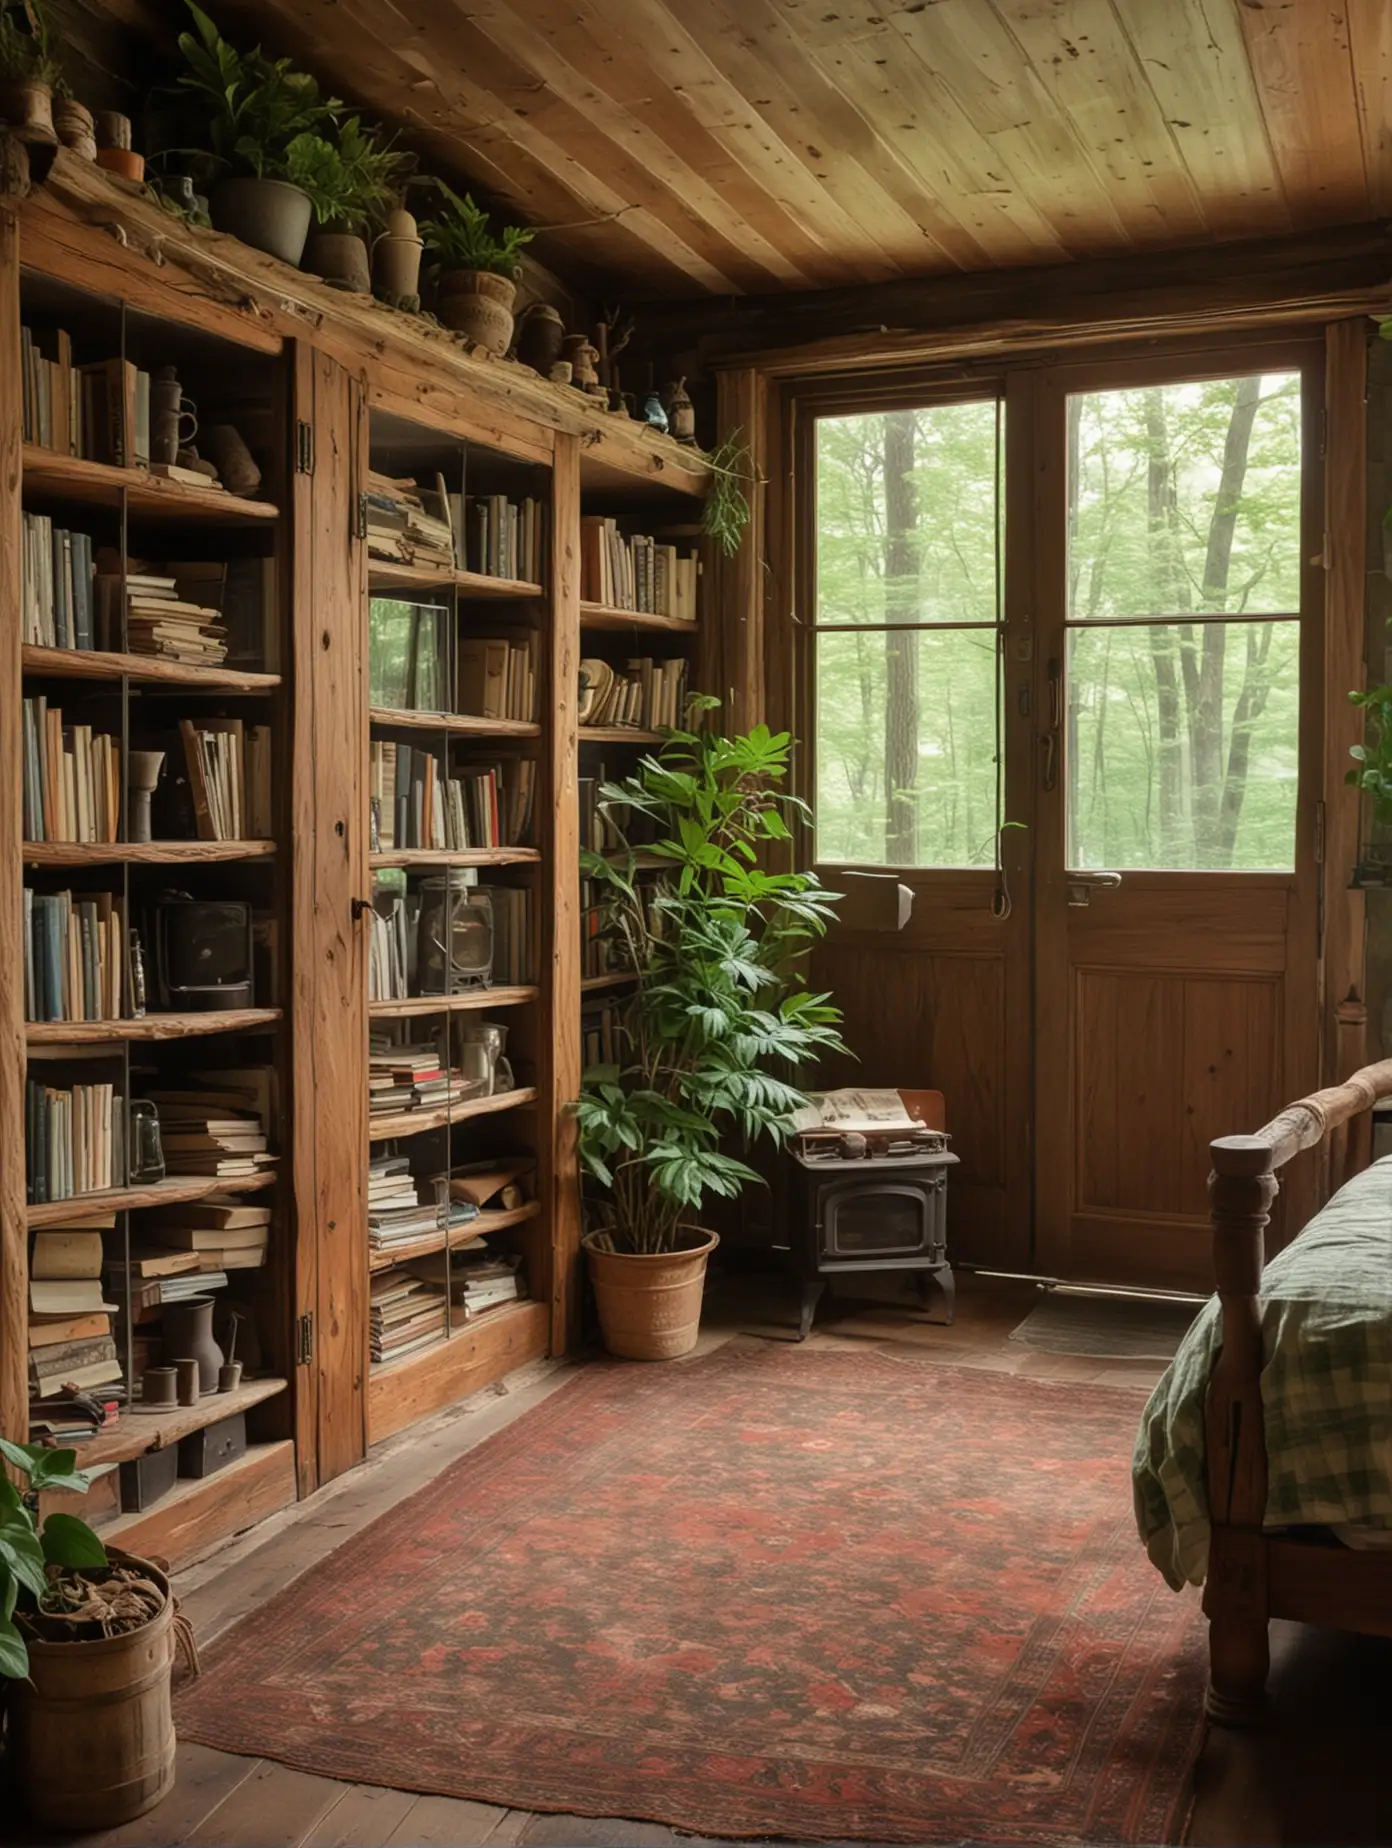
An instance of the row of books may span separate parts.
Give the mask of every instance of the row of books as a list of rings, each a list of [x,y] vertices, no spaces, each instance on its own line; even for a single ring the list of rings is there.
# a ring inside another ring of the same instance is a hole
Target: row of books
[[[664,660],[644,657],[629,659],[621,670],[599,658],[585,658],[580,664],[579,724],[582,728],[623,726],[651,730],[681,726],[685,718],[687,685],[687,662],[679,657]]]
[[[93,1021],[121,1019],[126,996],[127,936],[122,898],[111,893],[75,894],[70,890],[43,894],[26,887],[23,894],[25,1006],[26,1019],[33,1021]]]
[[[681,552],[675,544],[664,543],[644,534],[624,535],[614,518],[584,515],[581,520],[581,547],[582,599],[608,607],[692,622],[696,621],[700,562],[696,552]]]
[[[23,441],[55,451],[121,467],[148,466],[150,458],[150,374],[119,356],[75,366],[71,336],[61,328],[39,332],[21,328]]]
[[[602,767],[597,775],[579,777],[578,782],[579,834],[581,848],[600,853],[618,852],[627,845],[640,850],[660,837],[660,824],[656,819],[624,804],[606,803],[603,795],[608,779]]]
[[[26,1082],[26,1176],[28,1201],[38,1204],[117,1187],[124,1177],[124,1116],[112,1082],[77,1084],[67,1087],[43,1084],[31,1079]]]
[[[536,638],[528,634],[518,637],[461,637],[456,650],[457,710],[462,714],[496,720],[531,723],[536,719],[537,698]]]
[[[461,766],[458,774],[447,775],[442,752],[385,739],[373,739],[370,745],[370,798],[371,846],[374,851],[426,848],[457,850],[521,844],[528,836],[535,793],[536,765],[532,759],[499,760],[484,766]]]
[[[486,888],[492,910],[492,951],[491,982],[495,985],[526,985],[536,980],[532,924],[531,892],[529,888],[496,885]]]
[[[586,1002],[582,1008],[581,1019],[582,1045],[582,1061],[584,1066],[621,1063],[621,1021],[622,1009],[612,1001]]]
[[[270,727],[233,718],[212,718],[199,721],[180,720],[180,731],[188,773],[197,837],[204,840],[263,840],[274,834]]]
[[[23,807],[24,839],[34,842],[115,842],[119,836],[121,817],[121,751],[119,737],[84,724],[65,725],[61,708],[51,707],[44,696],[23,700]]]
[[[24,512],[22,526],[21,639],[27,645],[67,649],[91,650],[97,646],[93,588],[95,568],[93,542],[89,534],[57,526],[48,515]]]
[[[502,494],[465,498],[461,521],[458,496],[451,496],[452,517],[462,525],[463,552],[456,551],[456,561],[461,567],[482,575],[540,585],[545,579],[545,510],[542,502],[529,497],[515,503]]]

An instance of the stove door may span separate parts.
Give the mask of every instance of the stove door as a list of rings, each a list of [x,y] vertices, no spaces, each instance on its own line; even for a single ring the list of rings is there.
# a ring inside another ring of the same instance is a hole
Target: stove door
[[[849,1179],[825,1184],[820,1198],[819,1227],[820,1256],[824,1262],[863,1263],[877,1259],[935,1258],[943,1249],[942,1212],[945,1177],[939,1173],[912,1180]]]

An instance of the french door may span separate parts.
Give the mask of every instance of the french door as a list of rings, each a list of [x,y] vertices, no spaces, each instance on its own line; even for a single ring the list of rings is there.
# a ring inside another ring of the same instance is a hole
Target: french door
[[[819,955],[817,975],[841,1000],[859,1063],[828,1078],[940,1087],[963,1166],[955,1193],[952,1242],[964,1262],[1169,1290],[1211,1287],[1205,1192],[1210,1137],[1256,1126],[1317,1079],[1317,818],[1322,750],[1321,342],[1291,341],[1029,368],[963,385],[800,404],[803,613],[809,636],[799,727],[809,742],[818,867],[829,884],[850,869],[890,871],[914,891],[914,914],[903,932],[840,931]]]

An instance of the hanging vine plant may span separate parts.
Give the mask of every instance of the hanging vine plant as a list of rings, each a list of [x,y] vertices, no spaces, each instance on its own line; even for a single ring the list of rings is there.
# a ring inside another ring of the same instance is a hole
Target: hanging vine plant
[[[733,557],[738,552],[750,519],[750,507],[746,488],[754,479],[750,455],[742,429],[738,428],[725,436],[715,450],[705,458],[713,476],[702,513],[701,530],[717,542],[727,557]]]

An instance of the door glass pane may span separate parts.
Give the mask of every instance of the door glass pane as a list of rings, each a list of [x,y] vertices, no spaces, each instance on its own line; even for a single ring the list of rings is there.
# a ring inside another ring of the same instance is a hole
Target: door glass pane
[[[1070,635],[1065,753],[1069,768],[1069,866],[1081,868],[1285,870],[1293,867],[1298,776],[1299,627],[1295,620],[1279,622],[1217,622],[1072,629]]]
[[[816,849],[823,862],[928,867],[994,866],[996,825],[996,629],[825,631],[816,636]]]
[[[1299,374],[1291,372],[1073,395],[1068,402],[1069,482],[1068,613],[1072,621],[1217,611],[1235,615],[1299,611],[1301,407]]]
[[[817,419],[816,618],[818,625],[997,621],[997,402],[988,401]]]

